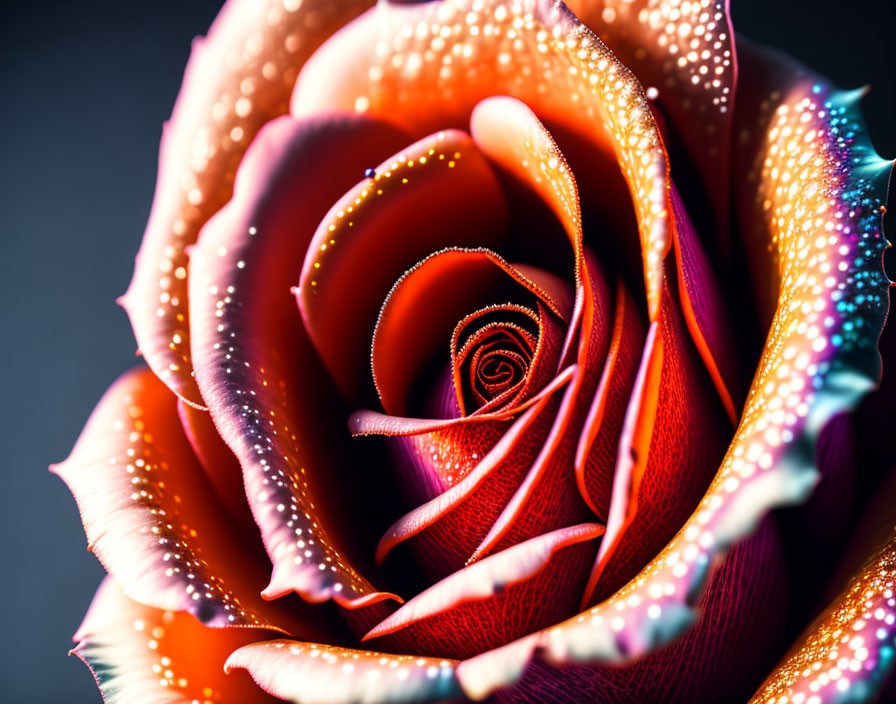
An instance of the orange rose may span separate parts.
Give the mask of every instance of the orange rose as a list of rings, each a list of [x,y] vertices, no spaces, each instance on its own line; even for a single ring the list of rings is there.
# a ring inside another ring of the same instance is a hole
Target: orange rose
[[[878,342],[888,302],[880,218],[889,166],[869,146],[852,96],[783,57],[734,39],[724,0],[575,0],[446,0],[414,5],[304,0],[230,1],[194,52],[162,144],[156,198],[125,305],[147,364],[116,382],[99,404],[69,459],[56,468],[78,501],[90,546],[110,573],[77,635],[76,653],[88,662],[108,702],[266,700],[268,693],[297,702],[386,702],[495,697],[499,701],[733,701],[752,694],[808,609],[788,603],[783,588],[794,535],[827,544],[815,517],[857,462],[836,439],[815,449],[829,418],[852,407],[880,380]],[[876,693],[893,658],[895,551],[884,540],[846,592],[757,693],[758,699]],[[827,479],[795,529],[764,518],[770,508],[805,501],[821,475]],[[847,505],[824,516],[830,527],[845,525]]]

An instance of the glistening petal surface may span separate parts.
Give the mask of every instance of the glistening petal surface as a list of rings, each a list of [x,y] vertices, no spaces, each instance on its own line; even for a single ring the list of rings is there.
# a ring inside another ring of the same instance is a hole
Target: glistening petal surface
[[[374,0],[305,0],[299,3],[276,0],[230,0],[219,14],[205,38],[196,39],[174,110],[163,132],[154,202],[130,286],[121,301],[131,320],[141,353],[155,373],[186,402],[198,406],[204,404],[192,375],[187,280],[188,263],[187,248],[196,241],[202,225],[231,197],[235,172],[248,145],[264,123],[287,111],[289,96],[300,67],[324,39],[350,19],[372,5]]]
[[[261,690],[245,677],[224,675],[223,665],[231,651],[258,639],[260,632],[254,629],[232,629],[224,631],[207,628],[186,614],[152,608],[128,599],[111,577],[107,577],[100,586],[87,614],[74,638],[79,644],[71,651],[90,668],[106,704],[194,704],[198,702],[220,702],[224,704],[274,704],[275,700]]]
[[[662,263],[671,243],[666,187],[668,166],[660,135],[641,85],[609,49],[562,5],[548,0],[446,0],[413,6],[383,3],[339,32],[322,46],[301,72],[292,100],[292,113],[303,115],[352,110],[395,122],[416,135],[449,125],[465,126],[475,105],[488,97],[506,95],[524,101],[540,117],[585,136],[615,157],[628,185],[638,220],[648,303],[652,315],[657,315],[662,284]]]
[[[349,649],[325,645],[286,640],[277,640],[244,646],[232,654],[225,665],[228,672],[238,668],[246,669],[260,686],[276,696],[298,704],[377,704],[420,703],[453,699],[461,694],[455,675],[456,661]]]
[[[305,120],[283,117],[264,128],[249,150],[238,172],[234,199],[208,223],[191,255],[190,295],[196,377],[217,429],[241,463],[249,503],[274,569],[265,597],[274,598],[294,590],[310,601],[333,599],[344,605],[359,606],[391,596],[376,591],[343,552],[353,533],[345,523],[352,517],[332,507],[346,485],[336,479],[347,464],[341,453],[348,438],[339,408],[332,407],[338,396],[316,356],[290,292],[315,229],[331,204],[362,177],[365,168],[398,150],[405,136],[382,123],[352,115]]]
[[[770,676],[751,700],[751,704],[771,704],[784,701],[804,701],[816,704],[839,704],[874,701],[888,673],[892,671],[896,648],[896,537],[893,537],[869,559],[845,590],[811,627],[792,651]]]
[[[728,0],[570,0],[568,4],[571,10],[610,47],[624,65],[631,69],[669,117],[698,170],[722,235],[727,228],[730,178],[730,138],[737,70]]]
[[[356,400],[370,385],[370,344],[380,307],[395,282],[411,267],[433,252],[449,246],[493,246],[506,235],[507,203],[492,169],[466,133],[448,130],[430,135],[391,156],[373,169],[374,176],[363,179],[340,198],[320,223],[306,255],[296,296],[307,331],[339,388],[348,399]]]
[[[265,573],[228,523],[228,514],[201,470],[182,431],[177,412],[177,397],[147,368],[137,368],[115,382],[96,407],[68,460],[52,468],[66,483],[76,498],[90,548],[131,598],[153,607],[174,611],[189,611],[205,624],[216,627],[237,626],[274,627],[265,613],[271,608],[258,598]]]

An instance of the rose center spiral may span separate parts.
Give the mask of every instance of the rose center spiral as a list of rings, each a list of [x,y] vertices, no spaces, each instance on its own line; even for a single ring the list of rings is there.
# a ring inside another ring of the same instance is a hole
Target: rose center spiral
[[[453,339],[452,365],[457,401],[463,415],[467,415],[487,406],[493,407],[507,401],[521,389],[529,375],[539,342],[538,326],[530,311],[511,305],[495,309],[486,309],[469,316],[459,323]]]

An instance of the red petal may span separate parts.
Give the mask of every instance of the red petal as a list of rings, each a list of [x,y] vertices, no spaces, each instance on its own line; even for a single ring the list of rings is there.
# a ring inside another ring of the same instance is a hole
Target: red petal
[[[485,305],[501,303],[510,295],[523,298],[521,304],[541,302],[562,318],[561,304],[553,300],[541,286],[488,250],[464,250],[451,248],[441,251],[425,259],[398,280],[383,303],[373,339],[371,358],[375,384],[385,411],[397,415],[405,411],[411,385],[426,363],[432,360],[438,348],[444,344],[447,355],[452,334],[458,320]]]
[[[296,293],[303,320],[320,355],[344,395],[356,401],[369,383],[369,348],[380,306],[397,278],[427,255],[448,246],[493,246],[506,235],[507,206],[501,188],[490,167],[466,133],[452,130],[431,135],[383,161],[375,170],[376,176],[361,181],[337,201],[320,223],[305,258],[299,287]]]
[[[330,482],[338,496],[339,449],[345,447],[344,422],[333,404],[337,396],[315,355],[289,291],[316,226],[328,208],[370,164],[395,151],[405,138],[395,130],[371,120],[344,117],[309,120],[280,119],[263,129],[248,152],[237,176],[234,199],[208,223],[191,255],[190,293],[196,377],[220,434],[241,462],[249,503],[275,570],[264,594],[270,599],[294,590],[312,602],[331,598],[352,607],[389,597],[376,591],[351,565],[336,531],[347,532],[345,518],[321,503]]]
[[[472,393],[477,393],[475,389],[478,359],[496,344],[509,354],[516,350],[526,358],[522,362],[523,376],[513,387],[490,399],[483,399],[480,407],[469,409],[472,414],[483,415],[498,409],[517,406],[545,386],[555,374],[563,332],[559,321],[539,304],[537,314],[524,307],[506,304],[485,307],[461,320],[457,325],[452,336],[452,378],[459,415],[467,415],[468,411],[463,404],[465,397],[465,388],[470,388]],[[537,330],[537,335],[513,322],[515,315],[521,320],[527,315]],[[465,372],[474,376],[465,382]],[[496,342],[505,338],[513,342]]]
[[[389,704],[403,702],[445,701],[461,695],[454,673],[457,661],[406,655],[396,655],[285,640],[278,640],[244,646],[232,654],[226,664],[227,672],[240,668],[246,669],[260,686],[272,694],[299,704]]]
[[[95,409],[68,460],[52,468],[66,483],[77,500],[90,548],[131,598],[150,606],[171,611],[188,611],[210,627],[253,626],[283,630],[274,624],[280,614],[257,597],[265,576],[262,565],[228,522],[228,518],[191,451],[177,416],[177,398],[147,369],[136,369],[123,376],[110,388]]]
[[[204,701],[238,702],[242,704],[271,703],[275,701],[244,676],[226,676],[223,665],[231,651],[258,639],[260,633],[254,629],[231,629],[223,631],[206,628],[187,615],[145,606],[126,597],[112,578],[106,578],[100,587],[75,637],[78,644],[73,651],[92,671],[106,704],[135,704],[143,702],[169,702],[176,704]]]
[[[350,418],[349,423],[354,435],[362,436],[367,435],[407,436],[438,431],[457,426],[471,424],[483,424],[493,420],[505,420],[511,418],[534,405],[546,396],[553,394],[556,390],[567,383],[575,371],[575,365],[571,365],[558,374],[545,388],[519,405],[509,409],[502,409],[481,415],[472,415],[458,418],[444,419],[436,419],[406,418],[386,415],[378,412],[364,410],[353,413]]]
[[[187,296],[187,248],[196,240],[202,225],[231,197],[234,174],[245,150],[263,124],[286,111],[290,93],[300,67],[326,37],[372,4],[372,0],[353,0],[335,3],[330,0],[305,0],[292,10],[282,8],[279,3],[253,0],[230,0],[219,14],[205,38],[196,39],[172,116],[163,131],[156,190],[151,214],[129,289],[120,301],[130,317],[140,349],[150,367],[185,401],[199,407],[203,402],[192,375]]]
[[[451,575],[409,601],[368,633],[363,639],[385,638],[390,650],[395,644],[421,653],[468,657],[550,624],[571,613],[577,604],[575,586],[584,582],[588,563],[597,548],[590,541],[603,534],[603,527],[596,524],[584,524],[557,530],[515,545]]]
[[[433,575],[441,577],[462,567],[515,491],[542,445],[555,411],[556,403],[550,394],[545,394],[511,424],[494,427],[494,435],[486,435],[479,429],[460,438],[468,455],[482,458],[465,477],[442,494],[402,518],[387,531],[376,551],[380,561],[398,543],[413,537],[418,560]],[[553,515],[554,521],[562,521],[565,516]],[[574,376],[574,368],[566,376],[565,381]],[[564,511],[574,504],[565,505]],[[557,527],[555,522],[548,530]]]
[[[672,292],[666,289],[660,321],[651,327],[620,441],[606,535],[583,601],[601,600],[612,594],[636,574],[672,538],[694,509],[707,488],[724,454],[731,432],[711,383],[687,334],[681,313],[676,309]]]
[[[495,421],[508,420],[521,413],[549,388],[554,379],[559,347],[563,334],[556,317],[539,306],[541,334],[529,374],[513,391],[511,399],[497,398],[471,415],[457,417],[459,412],[455,388],[448,372],[433,393],[444,406],[450,401],[453,417],[443,421],[430,421],[381,416],[395,426],[402,426],[407,430],[420,425],[427,431],[392,436],[389,445],[397,459],[393,464],[398,484],[409,506],[415,506],[431,500],[462,480],[478,463],[480,449],[484,453],[494,445],[508,424]],[[465,418],[476,420],[472,425],[462,422]]]
[[[582,426],[587,414],[587,403],[582,400],[592,397],[599,382],[600,370],[608,348],[609,328],[609,293],[600,269],[589,249],[583,252],[583,302],[577,361],[580,373],[574,376],[565,394],[552,427],[537,457],[511,499],[471,557],[473,561],[493,550],[502,548],[538,534],[535,530],[547,518],[545,512],[557,506],[569,507],[569,515],[574,515],[574,508],[582,505],[572,469]],[[609,434],[618,433],[619,426],[612,428],[608,425],[604,430]],[[609,465],[602,469],[609,474],[613,467]]]
[[[625,66],[632,70],[642,84],[656,91],[654,98],[668,115],[687,152],[697,168],[721,234],[728,230],[731,117],[737,71],[728,0],[684,3],[666,0],[569,0],[569,8],[607,44]]]
[[[587,700],[604,704],[665,704],[669,702],[744,702],[767,670],[770,654],[779,648],[789,605],[783,553],[772,521],[765,521],[755,535],[732,549],[714,573],[698,603],[700,615],[692,630],[669,646],[625,664],[552,666],[534,660],[518,685],[495,694],[495,704],[518,704],[549,701],[553,704],[578,704]]]
[[[644,343],[644,332],[640,312],[620,280],[616,294],[616,312],[608,354],[581,433],[576,450],[575,465],[576,481],[583,499],[602,521],[606,521],[609,509],[618,442],[627,405],[635,381],[639,359]]]

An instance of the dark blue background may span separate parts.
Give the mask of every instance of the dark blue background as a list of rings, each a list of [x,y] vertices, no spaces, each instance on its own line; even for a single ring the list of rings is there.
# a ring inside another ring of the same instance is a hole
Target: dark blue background
[[[76,659],[65,657],[73,634],[103,572],[88,552],[74,503],[62,482],[45,471],[49,463],[64,459],[102,390],[122,371],[135,363],[135,347],[126,317],[113,301],[126,288],[151,202],[161,125],[171,110],[193,35],[204,33],[220,5],[213,0],[156,0],[152,3],[86,1],[23,3],[0,14],[0,281],[3,330],[0,337],[2,465],[0,524],[2,555],[0,575],[0,700],[19,702],[100,702],[91,676]],[[896,81],[890,73],[896,6],[891,0],[733,0],[735,24],[741,32],[790,51],[846,88],[871,83],[873,90],[865,105],[873,140],[883,156],[896,156]]]

